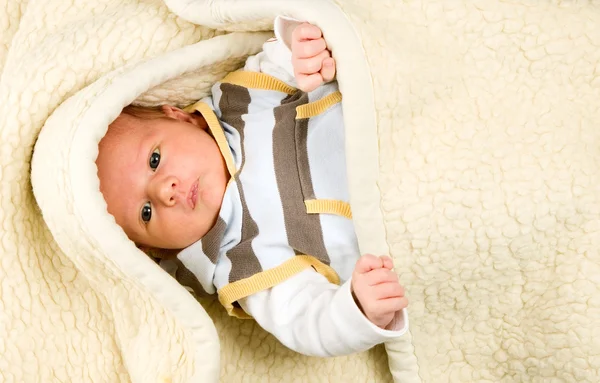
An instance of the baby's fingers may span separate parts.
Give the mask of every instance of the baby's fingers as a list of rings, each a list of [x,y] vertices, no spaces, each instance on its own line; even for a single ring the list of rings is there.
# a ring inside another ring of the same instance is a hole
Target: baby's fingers
[[[292,35],[292,39],[295,41],[313,40],[318,39],[322,37],[322,33],[321,29],[309,23],[302,23],[294,29]]]
[[[392,271],[386,268],[380,267],[382,268],[372,270],[364,276],[366,282],[369,286],[373,286],[384,283],[394,283],[398,284],[398,276]]]
[[[335,61],[332,57],[325,59],[322,64],[321,74],[325,83],[333,80],[335,78],[336,68]]]
[[[365,256],[360,257],[356,264],[354,272],[360,274],[364,274],[372,270],[378,269],[382,269],[382,262],[381,258],[370,254],[363,255]]]
[[[391,298],[399,298],[404,297],[405,292],[403,287],[397,283],[387,282],[389,283],[383,283],[372,287],[375,295],[376,299],[381,300],[385,300]]]
[[[324,51],[316,56],[309,58],[294,58],[292,61],[296,76],[299,74],[313,74],[321,72],[322,65],[324,60],[329,57],[329,51]]]
[[[294,42],[292,48],[294,58],[311,58],[321,53],[326,50],[326,44],[324,38],[318,38],[320,39]]]
[[[383,315],[389,313],[395,313],[407,307],[408,305],[408,300],[405,296],[400,298],[391,298],[378,301],[379,312]]]
[[[382,256],[383,267],[390,270],[393,269],[393,262],[391,258],[387,256]]]

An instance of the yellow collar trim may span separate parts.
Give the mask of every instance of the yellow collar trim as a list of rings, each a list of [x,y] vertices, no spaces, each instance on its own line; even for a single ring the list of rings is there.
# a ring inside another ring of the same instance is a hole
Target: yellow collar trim
[[[200,101],[195,104],[189,106],[185,108],[185,111],[190,113],[195,111],[199,111],[207,123],[210,131],[216,141],[222,155],[225,160],[228,172],[232,178],[236,173],[234,158],[220,122],[214,112],[206,103]]]

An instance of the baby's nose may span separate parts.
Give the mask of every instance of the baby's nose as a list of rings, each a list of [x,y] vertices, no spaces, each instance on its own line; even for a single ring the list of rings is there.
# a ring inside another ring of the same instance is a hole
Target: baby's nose
[[[177,202],[177,189],[179,185],[179,182],[177,178],[173,176],[169,176],[162,179],[158,186],[157,195],[160,202],[167,206],[174,206]]]

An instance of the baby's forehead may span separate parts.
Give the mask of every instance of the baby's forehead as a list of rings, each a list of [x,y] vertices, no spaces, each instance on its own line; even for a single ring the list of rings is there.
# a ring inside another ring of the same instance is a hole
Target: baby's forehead
[[[100,156],[106,152],[111,152],[123,150],[137,150],[140,144],[150,132],[143,126],[143,122],[135,121],[127,122],[116,120],[108,128],[106,133],[99,143]]]
[[[144,123],[145,122],[136,117],[131,116],[122,112],[113,122],[109,124],[107,131],[103,139],[107,139],[108,140],[119,137],[124,135],[131,134],[141,133]]]
[[[100,171],[107,167],[128,167],[133,163],[139,151],[144,138],[139,129],[132,127],[128,127],[123,129],[119,128],[114,130],[111,127],[99,143],[99,152],[96,162]]]
[[[136,177],[137,174],[141,174],[140,170],[143,166],[143,158],[140,156],[136,147],[140,147],[127,135],[123,135],[110,140],[107,144],[101,145],[96,163],[101,192],[107,204],[109,212],[116,218],[118,225],[123,226],[126,222],[125,218],[129,212],[141,192],[139,181]]]

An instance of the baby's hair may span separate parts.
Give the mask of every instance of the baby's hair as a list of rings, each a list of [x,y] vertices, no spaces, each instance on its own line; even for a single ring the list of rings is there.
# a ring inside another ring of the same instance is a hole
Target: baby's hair
[[[127,105],[122,111],[118,117],[109,126],[106,134],[114,138],[121,136],[131,129],[143,125],[144,121],[145,121],[167,117],[162,110],[162,106],[150,107],[145,107],[134,105]]]
[[[164,118],[165,116],[161,106],[147,107],[139,106],[131,104],[127,106],[122,110],[122,114],[124,114],[140,119],[145,120],[149,120],[159,118]]]

